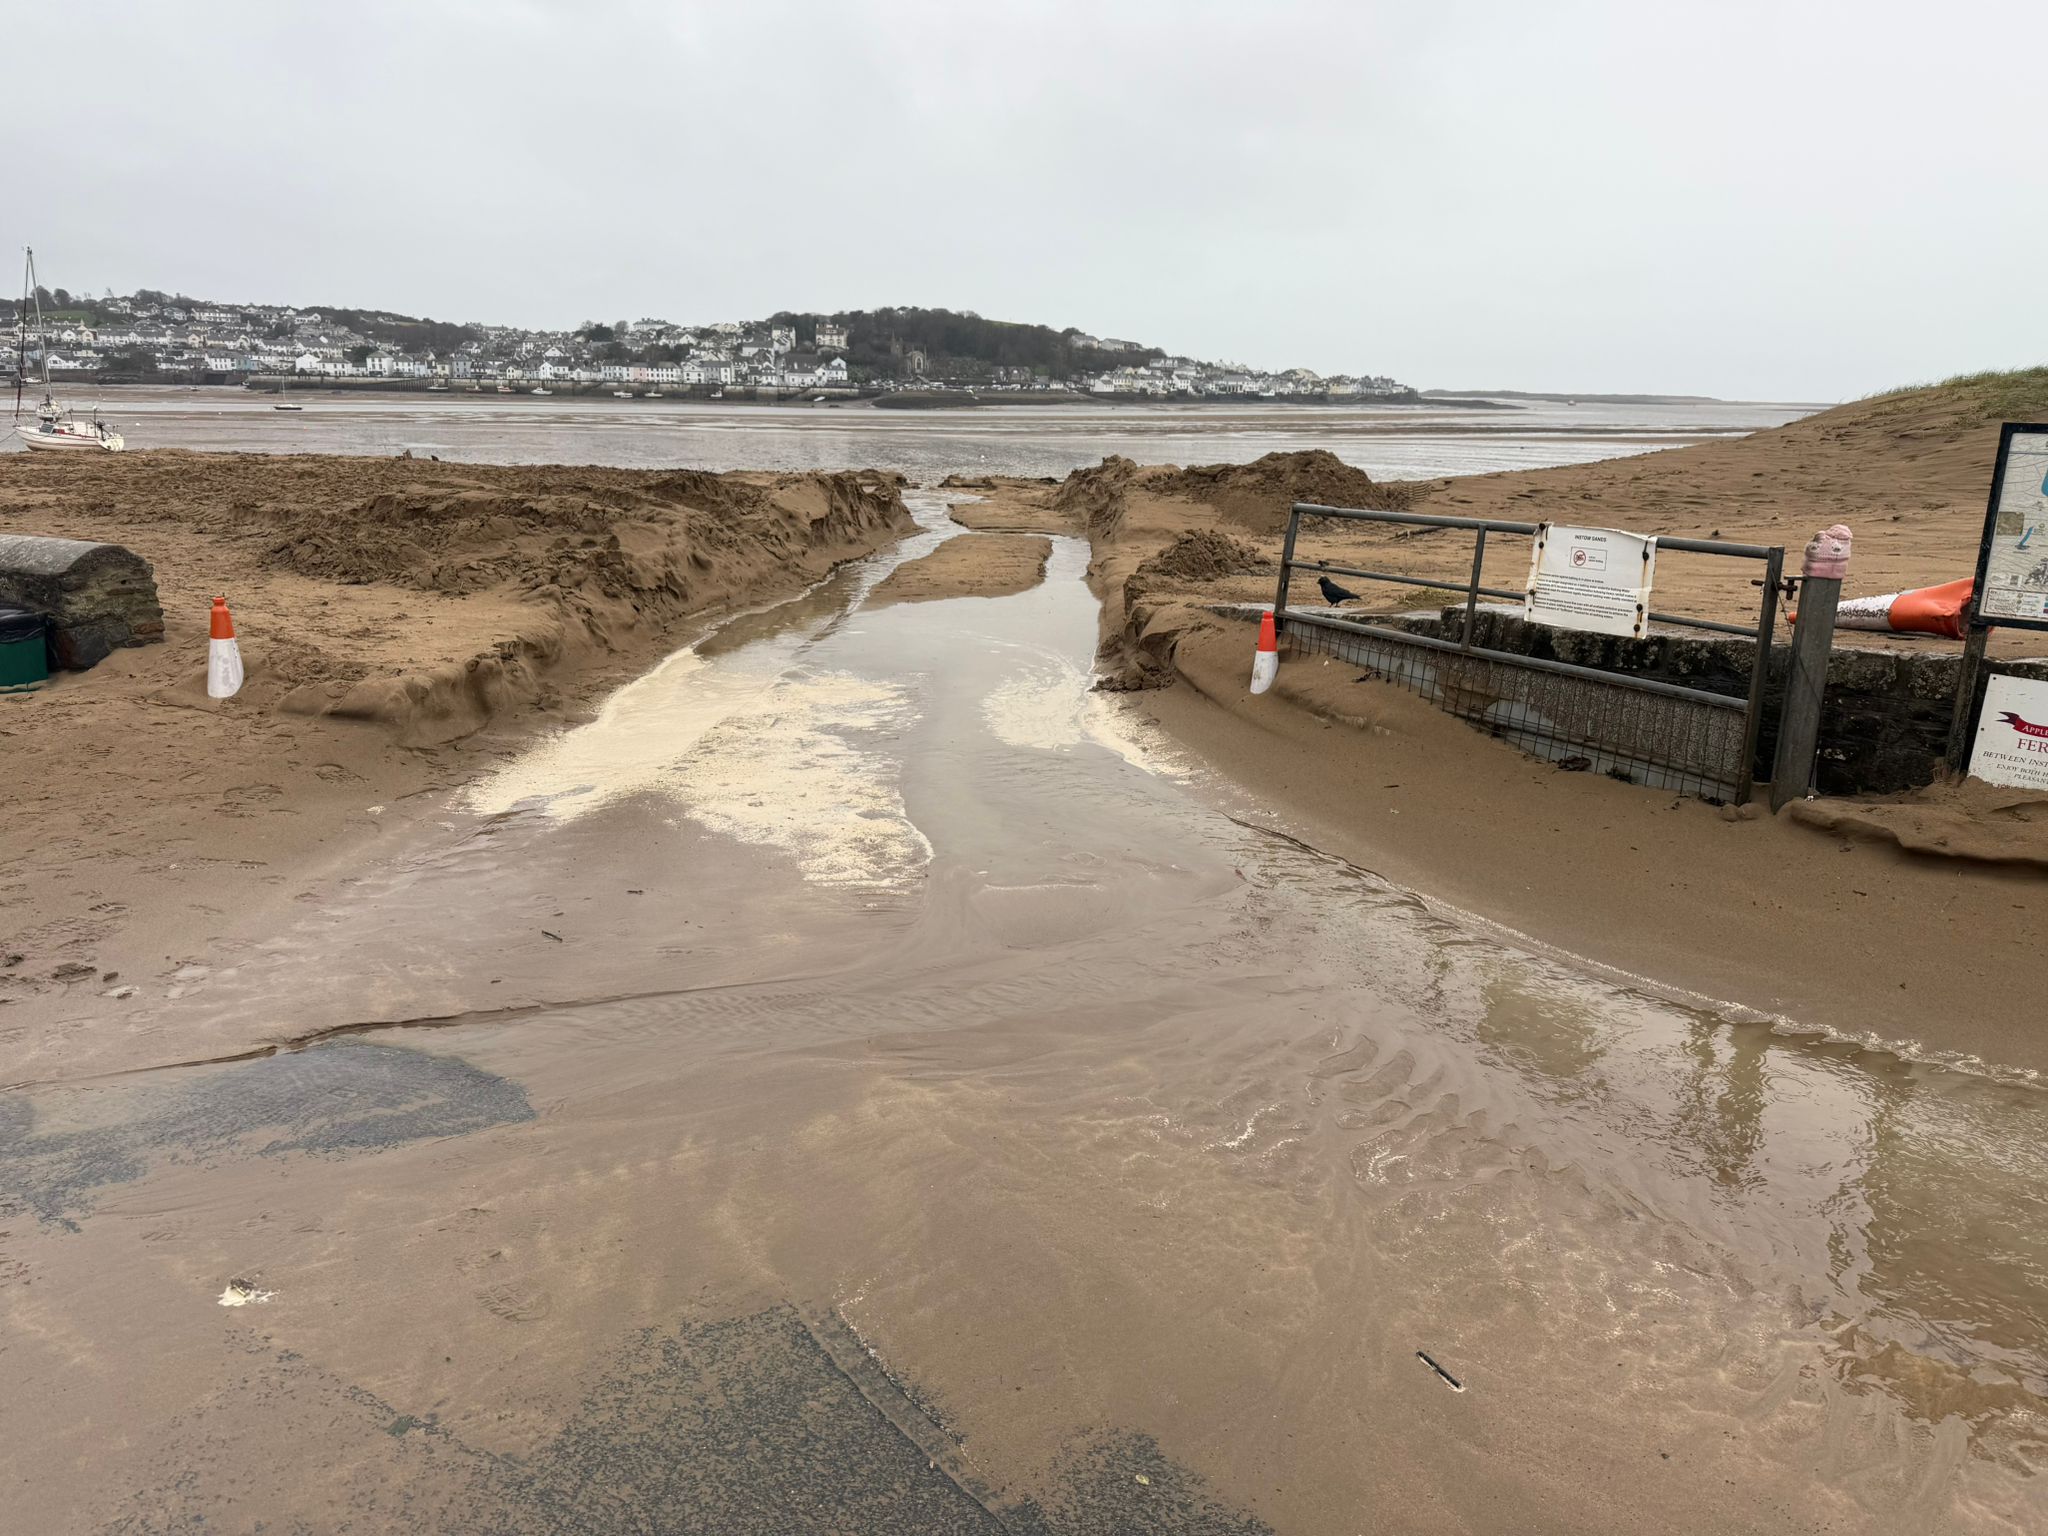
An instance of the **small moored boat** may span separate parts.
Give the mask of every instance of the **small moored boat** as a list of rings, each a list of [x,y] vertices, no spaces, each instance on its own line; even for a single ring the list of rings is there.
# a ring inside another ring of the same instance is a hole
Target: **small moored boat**
[[[80,420],[70,408],[54,401],[49,378],[49,354],[31,248],[25,248],[24,294],[17,322],[17,356],[14,431],[25,448],[41,451],[124,451],[126,441],[103,420],[96,405],[87,420]],[[26,381],[27,318],[32,309],[34,313],[44,395],[31,421],[23,421],[22,399]]]

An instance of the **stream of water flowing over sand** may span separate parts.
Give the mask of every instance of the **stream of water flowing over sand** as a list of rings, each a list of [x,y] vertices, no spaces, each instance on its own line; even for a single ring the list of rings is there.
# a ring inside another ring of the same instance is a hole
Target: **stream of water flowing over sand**
[[[2039,1088],[1876,1056],[1634,993],[1466,928],[1413,896],[1259,826],[1258,809],[1192,771],[1088,686],[1096,617],[1081,543],[1057,539],[1044,585],[1014,597],[860,606],[886,569],[956,533],[925,495],[919,536],[782,607],[738,619],[404,830],[382,860],[309,890],[296,924],[223,953],[136,1031],[159,1070],[0,1095],[0,1465],[19,1530],[319,1530],[999,1533],[2039,1529],[2048,1368],[2048,1097]]]

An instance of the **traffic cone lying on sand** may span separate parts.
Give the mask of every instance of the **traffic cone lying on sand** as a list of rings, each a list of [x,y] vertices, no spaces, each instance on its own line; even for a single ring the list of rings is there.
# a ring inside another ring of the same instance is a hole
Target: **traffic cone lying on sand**
[[[232,619],[224,597],[215,597],[212,604],[208,662],[208,695],[216,700],[234,696],[244,683],[244,670]]]
[[[1277,670],[1277,633],[1274,615],[1270,611],[1262,614],[1250,686],[1251,694],[1261,694],[1269,689],[1275,678]]]
[[[1958,638],[1964,637],[1964,616],[1972,595],[1974,578],[1967,578],[1939,585],[1891,594],[1842,600],[1837,607],[1836,622],[1838,628],[1929,634]]]

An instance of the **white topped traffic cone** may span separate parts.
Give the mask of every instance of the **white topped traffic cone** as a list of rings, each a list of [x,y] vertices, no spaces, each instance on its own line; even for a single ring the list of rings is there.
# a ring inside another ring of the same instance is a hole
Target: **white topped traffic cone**
[[[216,700],[234,696],[244,683],[244,670],[233,623],[224,597],[216,597],[212,604],[208,664],[208,695]]]
[[[1277,634],[1274,614],[1270,611],[1262,614],[1259,637],[1250,686],[1251,694],[1262,694],[1271,687],[1277,672]]]

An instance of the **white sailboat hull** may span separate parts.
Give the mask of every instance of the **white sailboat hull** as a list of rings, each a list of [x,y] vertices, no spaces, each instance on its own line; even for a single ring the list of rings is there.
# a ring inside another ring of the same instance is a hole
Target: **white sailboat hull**
[[[41,451],[125,451],[125,443],[120,434],[111,432],[100,434],[87,430],[65,430],[43,431],[33,427],[18,427],[15,433],[27,449]]]

